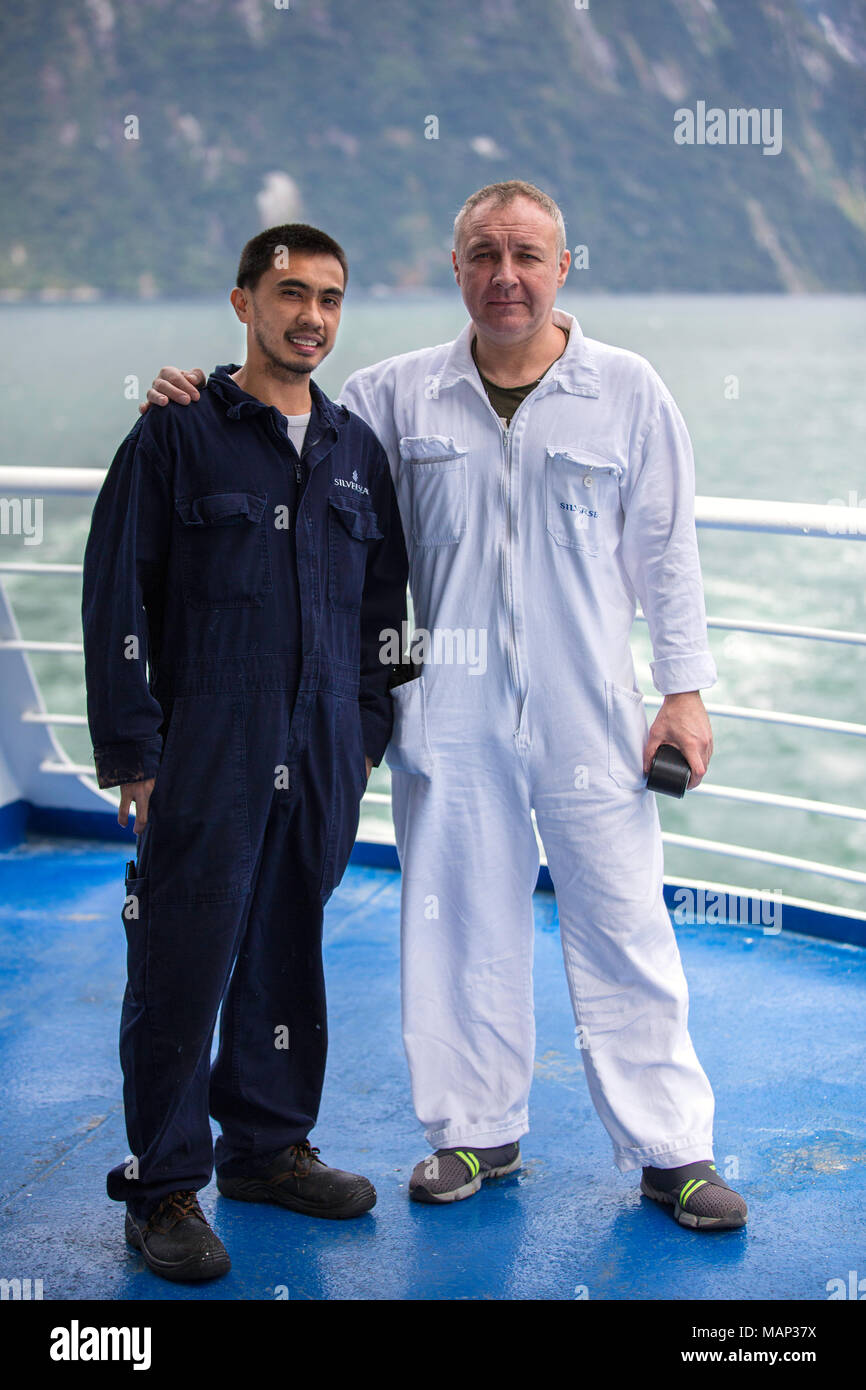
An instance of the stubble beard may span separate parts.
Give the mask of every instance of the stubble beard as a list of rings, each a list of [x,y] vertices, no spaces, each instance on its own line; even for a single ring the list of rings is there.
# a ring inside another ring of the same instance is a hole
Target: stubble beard
[[[314,362],[301,360],[297,362],[289,362],[279,357],[263,336],[260,330],[257,326],[254,331],[255,340],[265,359],[269,373],[285,382],[286,377],[310,375],[314,369]]]

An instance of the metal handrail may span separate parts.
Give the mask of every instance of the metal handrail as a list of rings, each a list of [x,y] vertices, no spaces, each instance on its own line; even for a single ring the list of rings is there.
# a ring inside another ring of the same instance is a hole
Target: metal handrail
[[[742,788],[735,788],[713,783],[702,783],[692,791],[692,795],[702,795],[737,801],[789,809],[808,811],[827,816],[866,821],[866,809],[847,805],[789,796],[777,793],[759,792]]]
[[[74,726],[79,727],[88,725],[86,716],[71,714],[57,714],[34,711],[25,711],[21,716],[21,722],[55,726]]]
[[[42,496],[97,496],[108,470],[103,468],[32,467],[25,465],[0,466],[0,492],[27,496],[35,487]]]
[[[739,618],[724,618],[710,615],[705,620],[708,628],[765,635],[792,637],[856,645],[866,645],[866,633],[809,626],[775,623]],[[0,561],[0,573],[20,574],[83,575],[83,565],[71,563],[39,562],[14,562]],[[635,621],[647,623],[646,617],[639,608],[635,615]]]
[[[739,618],[725,618],[709,615],[706,620],[707,628],[767,635],[794,637],[804,639],[829,641],[843,644],[866,645],[866,634],[844,630],[807,626],[775,623]],[[83,575],[83,565],[72,563],[38,562],[16,562],[0,561],[0,573],[20,574]],[[647,623],[646,617],[639,608],[635,615],[635,621]]]
[[[51,759],[44,759],[39,765],[39,771],[46,773],[74,776],[87,776],[95,780],[95,773],[93,765],[61,762]]]
[[[866,884],[866,873],[823,864],[789,855],[781,855],[771,851],[754,849],[748,846],[734,845],[723,842],[703,839],[672,832],[663,832],[663,840],[671,844],[704,852],[715,853],[730,857],[777,865],[858,884]]]
[[[866,540],[866,508],[844,505],[783,502],[771,499],[742,499],[700,495],[695,497],[695,518],[697,526],[702,528],[810,536],[816,538]],[[9,465],[0,467],[0,493],[26,495],[36,488],[41,495],[97,496],[107,472],[106,468],[74,468]]]
[[[745,720],[814,729],[818,731],[866,737],[866,725],[850,722],[826,719],[819,717],[748,707],[706,703],[705,707],[708,714]],[[660,707],[663,701],[661,697],[646,695],[644,699],[645,704],[652,707]]]
[[[43,573],[57,575],[83,574],[83,565],[70,563],[34,562],[0,562],[0,572],[16,574],[36,574]]]
[[[27,639],[1,639],[0,644],[0,650],[65,653],[78,654],[83,654],[84,649],[82,643]]]
[[[790,503],[773,500],[745,499],[702,496],[695,498],[695,520],[700,528],[811,536],[815,538],[866,540],[866,509],[854,506],[802,503]]]
[[[727,630],[769,635],[828,641],[857,645],[866,645],[866,633],[862,633],[816,627],[773,623],[754,620],[723,618],[708,615],[706,622],[708,628]],[[638,610],[634,620],[645,623],[648,621],[642,611]]]

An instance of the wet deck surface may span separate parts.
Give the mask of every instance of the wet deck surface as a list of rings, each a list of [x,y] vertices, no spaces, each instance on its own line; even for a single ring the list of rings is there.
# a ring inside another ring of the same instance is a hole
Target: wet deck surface
[[[0,1017],[0,1277],[42,1279],[45,1299],[272,1299],[282,1290],[291,1299],[574,1299],[584,1289],[592,1300],[827,1300],[829,1280],[866,1276],[866,1121],[864,1117],[864,950],[740,927],[688,926],[677,931],[691,993],[691,1032],[717,1099],[716,1162],[750,1203],[750,1223],[743,1231],[702,1235],[683,1230],[638,1191],[638,1174],[619,1175],[585,1087],[563,970],[554,898],[536,894],[537,1064],[523,1169],[464,1202],[434,1209],[407,1201],[408,1176],[427,1149],[412,1111],[399,1024],[399,875],[352,865],[326,912],[326,945],[331,1041],[328,1076],[314,1141],[326,1162],[366,1173],[379,1191],[375,1211],[352,1222],[327,1222],[225,1200],[212,1183],[201,1195],[202,1205],[232,1255],[232,1273],[210,1285],[174,1286],[155,1278],[124,1242],[122,1208],[105,1196],[104,1173],[127,1153],[116,1039],[126,954],[120,917],[125,849],[94,842],[33,841],[0,857],[0,923],[2,998]]]

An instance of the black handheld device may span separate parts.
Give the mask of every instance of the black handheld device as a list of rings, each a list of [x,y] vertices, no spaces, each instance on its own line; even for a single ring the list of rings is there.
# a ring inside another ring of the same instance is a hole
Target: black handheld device
[[[684,796],[691,774],[690,765],[680,750],[672,745],[661,744],[652,761],[647,779],[647,788],[655,792],[680,798]]]

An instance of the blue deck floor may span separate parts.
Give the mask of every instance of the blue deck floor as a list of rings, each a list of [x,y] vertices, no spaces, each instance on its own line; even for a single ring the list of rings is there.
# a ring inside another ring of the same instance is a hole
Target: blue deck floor
[[[213,1184],[202,1193],[202,1205],[231,1252],[233,1271],[213,1284],[185,1287],[158,1281],[122,1240],[122,1209],[104,1195],[104,1173],[126,1154],[116,1031],[125,972],[120,912],[124,849],[94,842],[32,841],[0,857],[2,1123],[0,1277],[42,1279],[45,1299],[270,1300],[281,1286],[292,1299],[574,1299],[583,1287],[591,1300],[826,1300],[828,1280],[866,1274],[866,1125],[862,1106],[866,1061],[862,1008],[865,956],[862,949],[735,927],[696,926],[677,929],[691,992],[691,1034],[717,1094],[717,1163],[736,1162],[751,1218],[746,1230],[702,1236],[683,1230],[638,1191],[637,1174],[619,1175],[585,1087],[562,965],[554,899],[536,894],[537,1064],[523,1170],[459,1204],[434,1209],[407,1201],[408,1174],[426,1149],[411,1108],[399,1026],[398,942],[399,876],[393,871],[352,866],[326,911],[326,941],[331,1045],[327,1083],[315,1135],[325,1161],[369,1174],[380,1194],[374,1212],[352,1222],[324,1222],[222,1199]]]

